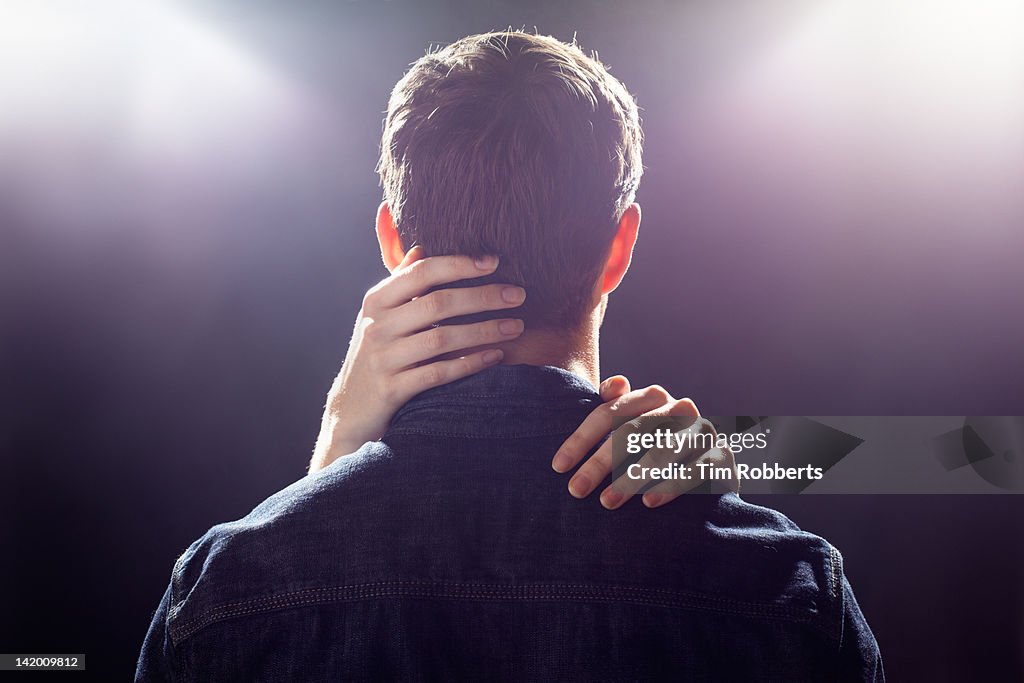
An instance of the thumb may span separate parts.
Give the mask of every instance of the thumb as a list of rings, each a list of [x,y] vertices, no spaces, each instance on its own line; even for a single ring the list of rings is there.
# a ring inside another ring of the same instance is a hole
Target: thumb
[[[626,394],[631,390],[630,382],[624,375],[615,375],[604,380],[600,385],[599,392],[602,400],[606,402],[617,399]]]

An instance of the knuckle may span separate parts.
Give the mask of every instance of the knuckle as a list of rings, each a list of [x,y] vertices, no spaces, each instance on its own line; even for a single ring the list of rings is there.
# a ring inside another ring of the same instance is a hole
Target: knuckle
[[[643,390],[642,395],[645,403],[655,403],[658,405],[663,405],[672,399],[672,395],[660,384],[653,384]]]
[[[636,410],[637,405],[624,396],[602,404],[606,409],[609,419],[614,420],[619,419],[624,420],[635,417],[638,417],[640,413]]]
[[[650,386],[645,389],[645,396],[650,399],[658,400],[663,403],[670,399],[670,394],[660,385],[655,384]]]
[[[426,348],[433,351],[439,351],[444,348],[448,342],[449,336],[448,331],[443,328],[436,328],[426,333],[424,341]]]
[[[433,292],[423,298],[423,304],[426,311],[433,318],[440,318],[442,313],[446,310],[450,302],[450,294],[442,290]]]
[[[422,375],[422,384],[424,388],[428,388],[440,385],[444,380],[444,373],[442,368],[435,364],[424,368]]]
[[[599,477],[600,471],[600,465],[595,461],[595,457],[592,457],[585,459],[580,466],[577,475],[581,475],[584,476],[592,482]]]
[[[610,452],[604,448],[599,448],[592,455],[588,462],[593,463],[592,468],[602,476],[612,469],[612,461]]]
[[[686,422],[688,425],[700,417],[700,413],[693,402],[687,398],[668,402],[668,407],[667,414],[676,418],[681,422]]]
[[[483,343],[503,340],[506,336],[501,332],[500,325],[500,321],[491,321],[481,326],[477,332],[477,341]]]
[[[364,312],[376,311],[379,305],[381,296],[379,284],[366,292],[362,301],[362,308]]]
[[[571,434],[566,440],[563,446],[565,450],[575,454],[575,453],[584,452],[587,448],[587,442],[583,435],[578,431]]]
[[[415,285],[419,285],[425,282],[428,276],[430,263],[429,258],[416,262],[411,265],[402,276]]]
[[[598,421],[598,425],[601,430],[606,432],[612,429],[614,421],[620,410],[620,406],[616,403],[610,403],[606,402],[598,406],[593,412]]]
[[[379,322],[372,319],[365,319],[362,328],[362,335],[363,339],[369,342],[374,343],[378,342],[382,339],[383,331],[382,327]]]
[[[695,430],[702,434],[709,434],[718,435],[713,424],[705,418],[700,418],[695,421]]]

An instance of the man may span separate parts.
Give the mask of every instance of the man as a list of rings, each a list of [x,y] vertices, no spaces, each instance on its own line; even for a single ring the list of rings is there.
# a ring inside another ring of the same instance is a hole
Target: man
[[[575,46],[517,31],[471,36],[417,61],[391,94],[379,167],[386,197],[376,220],[383,261],[401,277],[366,298],[357,337],[398,339],[388,357],[408,353],[388,391],[404,401],[381,435],[349,455],[318,442],[311,475],[265,501],[243,520],[214,527],[180,558],[144,643],[137,680],[378,680],[436,678],[559,680],[676,678],[742,680],[882,680],[879,650],[844,577],[841,556],[824,539],[803,532],[779,513],[744,503],[734,494],[694,495],[653,511],[605,491],[600,505],[566,496],[558,472],[570,470],[584,454],[569,436],[599,403],[598,332],[607,301],[627,270],[641,218],[634,197],[641,174],[641,134],[636,105],[621,83]],[[453,288],[427,294],[435,286],[465,279],[484,287],[522,286],[530,295],[509,300],[523,326],[503,336],[489,314],[466,317]],[[609,465],[590,459],[569,480],[572,494],[583,498],[601,484]],[[395,306],[412,315],[442,316],[448,324],[396,332]],[[345,410],[325,421],[325,443],[345,420]],[[670,414],[692,410],[692,403],[671,401]],[[413,359],[435,358],[431,370]]]

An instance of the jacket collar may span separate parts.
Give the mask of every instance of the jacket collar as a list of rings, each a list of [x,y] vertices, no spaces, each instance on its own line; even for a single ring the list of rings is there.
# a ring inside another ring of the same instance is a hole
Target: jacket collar
[[[596,390],[589,381],[575,374],[554,366],[498,365],[484,370],[476,374],[421,393],[405,404],[393,418],[389,433],[411,432],[469,436],[527,436],[562,433],[574,429],[582,418],[601,402]]]

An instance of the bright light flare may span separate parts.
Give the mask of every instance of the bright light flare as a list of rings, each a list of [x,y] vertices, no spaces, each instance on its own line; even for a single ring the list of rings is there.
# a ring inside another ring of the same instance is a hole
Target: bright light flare
[[[0,6],[0,114],[4,125],[0,135],[34,135],[45,138],[64,133],[105,135],[144,151],[170,150],[229,132],[255,119],[264,122],[288,110],[291,94],[285,80],[206,24],[170,2],[119,0],[98,3],[52,0],[5,0]]]
[[[708,100],[706,115],[721,146],[708,154],[713,163],[725,163],[728,173],[742,173],[746,184],[776,199],[819,212],[820,223],[840,220],[851,229],[818,232],[814,240],[832,239],[865,250],[865,244],[912,246],[942,241],[977,250],[977,235],[1017,240],[1024,213],[1024,4],[1016,0],[829,0],[818,5],[765,52],[749,55],[737,77],[723,82]],[[897,230],[891,222],[901,216]]]

